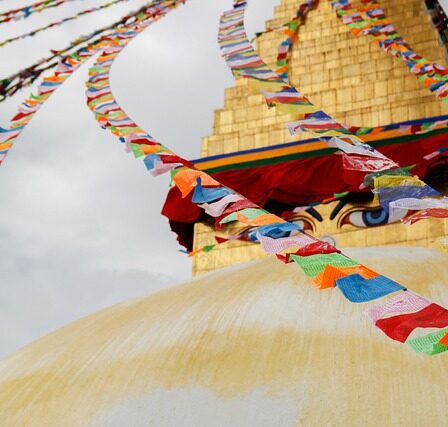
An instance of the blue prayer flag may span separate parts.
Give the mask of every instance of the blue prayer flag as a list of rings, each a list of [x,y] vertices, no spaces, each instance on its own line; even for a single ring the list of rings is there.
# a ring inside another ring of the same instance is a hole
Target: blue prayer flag
[[[351,274],[351,275],[335,280],[335,286],[339,288],[345,297],[351,302],[358,303],[370,301],[384,296],[390,293],[406,289],[403,286],[383,276],[378,276],[373,278],[367,279],[358,274]]]
[[[197,179],[197,184],[194,190],[193,197],[192,199],[193,203],[207,203],[212,202],[228,195],[233,194],[230,190],[224,187],[218,187],[206,188],[202,187],[201,183],[201,179],[199,176]]]

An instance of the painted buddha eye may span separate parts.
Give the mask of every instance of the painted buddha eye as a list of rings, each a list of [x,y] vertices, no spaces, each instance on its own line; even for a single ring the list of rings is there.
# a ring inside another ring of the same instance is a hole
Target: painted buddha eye
[[[402,210],[391,216],[387,209],[379,208],[373,209],[363,209],[353,210],[349,212],[342,218],[341,222],[341,226],[348,224],[352,225],[356,227],[373,227],[382,225],[389,224],[396,222],[403,218],[407,215],[407,210]]]
[[[314,227],[313,223],[309,220],[304,218],[299,218],[301,219],[294,219],[293,222],[299,226],[302,230],[307,231],[314,231]]]

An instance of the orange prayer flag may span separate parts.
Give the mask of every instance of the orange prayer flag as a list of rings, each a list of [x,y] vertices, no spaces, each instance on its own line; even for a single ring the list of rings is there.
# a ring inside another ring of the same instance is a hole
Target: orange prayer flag
[[[238,221],[251,226],[259,226],[277,223],[279,222],[279,217],[273,214],[264,214],[252,219],[249,219],[243,215],[239,213],[237,213],[237,219]]]
[[[423,80],[424,85],[427,87],[433,86],[432,85],[440,82],[440,80],[436,78],[428,77]]]
[[[35,106],[41,103],[41,101],[39,100],[28,99],[24,102],[27,102],[25,103],[31,106]]]
[[[357,28],[353,27],[355,28],[350,28],[351,31],[353,35],[358,36],[361,32],[362,30],[363,32],[364,28]]]
[[[439,343],[443,345],[448,346],[448,334],[447,334],[441,338],[439,342]]]
[[[197,171],[187,168],[186,168],[179,171],[173,178],[174,183],[178,187],[182,194],[182,198],[185,198],[195,187],[197,183],[197,178],[200,177],[201,179],[201,184],[204,188],[205,186],[214,187],[221,185],[210,176],[205,173],[201,171]]]
[[[140,144],[139,146],[144,154],[148,154],[157,153],[159,150],[160,152],[160,146],[156,145],[152,145]]]
[[[12,143],[10,142],[5,142],[0,144],[0,151],[8,150],[12,147]]]
[[[317,276],[312,280],[313,283],[317,288],[322,289],[333,288],[336,280],[340,278],[345,277],[352,274],[358,274],[367,279],[373,278],[379,276],[379,274],[362,265],[351,266],[347,267],[336,267],[329,265],[327,265],[324,270]]]
[[[112,54],[101,56],[97,59],[98,64],[99,63],[102,63],[107,61],[111,59],[113,59],[119,54],[117,53],[112,53]]]
[[[278,70],[276,70],[278,74],[279,73],[280,74],[288,71],[288,66],[286,65],[283,66],[276,69]]]
[[[43,78],[43,81],[48,82],[62,82],[66,79],[64,77],[56,76],[48,76]]]
[[[195,250],[191,251],[193,252],[188,253],[188,257],[192,257],[195,256],[203,250],[202,246],[201,248],[199,248]]]

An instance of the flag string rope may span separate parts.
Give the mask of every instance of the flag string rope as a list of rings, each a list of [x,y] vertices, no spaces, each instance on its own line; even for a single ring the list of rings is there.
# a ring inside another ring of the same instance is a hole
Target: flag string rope
[[[39,13],[50,8],[54,8],[69,2],[77,1],[79,0],[45,0],[41,1],[4,12],[0,13],[0,24],[23,19],[27,18],[35,13]]]
[[[50,55],[42,59],[20,71],[0,80],[0,103],[7,98],[12,96],[21,89],[32,84],[44,72],[54,68],[67,56],[74,54],[79,54],[80,52],[90,48],[101,41],[101,37],[107,34],[121,24],[143,12],[148,6],[144,5],[134,12],[129,13],[113,23],[100,28],[86,35],[80,36],[71,42],[67,47],[60,49],[52,49]]]
[[[10,149],[31,120],[41,107],[60,86],[85,62],[90,58],[99,52],[100,47],[110,43],[107,37],[109,33],[120,26],[145,15],[149,6],[145,5],[136,11],[126,15],[117,22],[94,33],[99,35],[86,45],[78,49],[74,52],[63,56],[53,65],[57,68],[52,75],[44,77],[37,87],[37,95],[32,94],[19,105],[18,112],[13,116],[7,128],[0,127],[0,166],[4,162]],[[156,5],[160,0],[154,2]]]
[[[318,6],[320,0],[309,0],[305,3],[302,3],[299,7],[294,18],[283,26],[283,33],[286,37],[280,44],[277,49],[276,72],[281,78],[288,82],[289,82],[289,66],[288,66],[293,46],[297,39],[298,32],[300,27],[305,24],[307,15],[310,11]]]
[[[81,11],[71,16],[58,21],[53,22],[29,32],[4,40],[0,42],[0,47],[10,44],[16,41],[24,39],[35,36],[35,35],[50,29],[58,27],[68,22],[70,22],[80,18],[85,15],[100,11],[115,5],[130,0],[113,0],[105,3],[101,5],[89,8]]]
[[[410,46],[397,31],[391,22],[387,19],[386,15],[377,0],[360,0],[364,7],[354,7],[350,0],[342,0],[338,1],[333,1],[332,5],[343,24],[347,25],[355,36],[364,35],[368,35],[377,46],[396,57],[404,61],[414,75],[428,87],[430,91],[445,102],[448,102],[448,69],[421,56],[412,50]],[[362,15],[363,11],[366,15],[366,20]]]

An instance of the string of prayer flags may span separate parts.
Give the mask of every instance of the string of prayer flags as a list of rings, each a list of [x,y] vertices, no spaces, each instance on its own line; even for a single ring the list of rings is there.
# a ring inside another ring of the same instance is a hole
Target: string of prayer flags
[[[280,77],[286,81],[288,80],[288,55],[294,42],[296,38],[296,32],[298,28],[297,19],[288,25],[288,29],[291,34],[288,34],[288,37],[279,45],[278,50],[276,65],[277,67],[276,72]]]
[[[5,159],[14,142],[32,119],[34,115],[49,98],[51,94],[73,74],[85,60],[94,54],[104,41],[101,41],[90,50],[86,51],[83,56],[74,53],[68,57],[62,58],[53,75],[44,78],[37,88],[37,95],[32,94],[18,107],[18,112],[11,120],[9,129],[0,128],[0,142],[2,143],[0,151],[0,166]]]
[[[289,114],[296,114],[301,115],[311,113],[316,111],[316,107],[304,96],[294,88],[284,88],[277,92],[273,92],[263,91],[267,104],[271,107],[276,106],[279,110]]]
[[[347,0],[333,1],[332,5],[335,10],[337,15],[341,18],[342,22],[349,27],[351,31],[354,35],[358,35],[363,29],[367,28],[368,24],[362,17],[360,13],[356,10],[353,7]]]
[[[16,21],[22,19],[27,18],[35,13],[41,12],[49,8],[53,8],[61,5],[76,0],[44,0],[28,5],[24,6],[1,13],[0,14],[0,24],[12,21]]]
[[[314,106],[296,90],[285,82],[280,75],[269,68],[254,50],[247,37],[244,26],[244,18],[246,3],[235,4],[234,8],[223,13],[220,20],[218,40],[222,54],[235,76],[249,78],[251,87],[256,90],[264,91],[267,96],[266,100],[269,106],[274,105],[281,110],[290,113],[302,115],[308,112],[316,110]],[[240,49],[244,50],[244,53],[238,53]]]
[[[415,53],[409,45],[398,33],[393,25],[388,21],[384,12],[377,0],[362,0],[363,8],[355,8],[349,0],[339,0],[332,3],[337,14],[344,24],[350,28],[353,34],[357,35],[362,34],[367,35],[372,39],[374,43],[387,52],[404,61],[412,73],[430,89],[437,97],[442,99],[444,102],[448,102],[448,69],[440,65],[430,61]],[[365,12],[366,20],[362,17],[361,12]]]
[[[422,123],[415,123],[407,125],[405,124],[394,124],[386,125],[388,130],[395,129],[399,131],[414,134],[423,134],[430,131],[440,127],[446,127],[448,123],[447,119],[441,118],[435,118],[432,120],[426,121]],[[373,133],[381,132],[385,130],[386,126],[378,127],[368,127],[348,126],[347,128],[354,134],[359,136],[366,135]],[[442,151],[444,150],[442,147]]]
[[[180,163],[166,163],[160,159],[161,160],[156,160],[154,164],[154,168],[150,171],[151,175],[155,177],[166,173],[176,168],[183,166],[183,163],[179,162]]]
[[[288,63],[291,52],[291,48],[296,41],[299,27],[305,23],[306,17],[309,11],[315,8],[319,2],[318,0],[310,0],[305,3],[301,4],[298,9],[295,17],[289,22],[282,26],[283,33],[286,37],[278,47],[276,63],[277,69],[274,71],[287,83],[289,79],[288,74]]]
[[[11,38],[0,41],[0,47],[1,47],[14,42],[20,40],[35,36],[37,34],[45,31],[52,28],[58,27],[68,22],[78,19],[83,16],[89,14],[108,8],[117,4],[128,0],[113,0],[105,3],[99,6],[89,8],[79,12],[74,15],[38,28],[34,30]]]
[[[65,70],[61,64],[65,59],[70,65],[70,57],[74,56],[79,59],[88,57],[90,52],[101,44],[108,35],[121,25],[127,23],[128,21],[144,14],[148,6],[146,5],[141,7],[137,10],[128,14],[111,24],[97,29],[86,35],[81,36],[72,41],[67,47],[58,50],[52,49],[50,55],[39,60],[33,64],[20,71],[0,80],[0,103],[8,97],[12,96],[21,89],[31,84],[43,73],[48,70],[58,67],[60,72]]]
[[[320,110],[305,116],[305,118],[286,124],[291,135],[294,135],[300,132],[312,132],[317,135],[322,136],[339,136],[345,134],[350,134],[350,131],[333,119],[323,111]]]
[[[448,351],[448,343],[442,341],[448,332],[448,327],[439,331],[433,332],[426,335],[422,337],[414,338],[410,339],[406,342],[416,353],[430,355],[435,355],[443,352]]]

